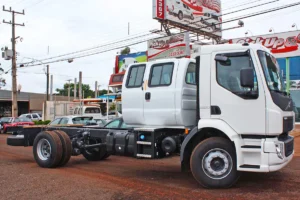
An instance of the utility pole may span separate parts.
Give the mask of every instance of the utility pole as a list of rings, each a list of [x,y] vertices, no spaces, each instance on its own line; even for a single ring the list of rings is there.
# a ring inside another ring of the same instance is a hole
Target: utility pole
[[[71,89],[70,85],[71,79],[67,80],[68,82],[68,101],[70,101],[70,89]]]
[[[79,98],[81,101],[82,97],[82,73],[80,70],[79,75]]]
[[[95,85],[95,98],[99,97],[98,96],[98,82],[96,80]]]
[[[15,11],[10,8],[9,10],[5,9],[5,6],[3,6],[3,11],[12,13],[12,21],[8,22],[4,20],[3,19],[3,23],[9,24],[12,25],[12,40],[11,38],[13,55],[12,60],[12,117],[18,117],[18,113],[17,94],[17,75],[16,56],[16,41],[15,30],[15,26],[25,26],[25,24],[19,24],[15,23],[15,14],[18,14],[25,15],[24,9],[22,13],[20,12]]]
[[[46,75],[47,77],[46,80],[47,78],[46,89],[47,87],[46,92],[46,101],[49,101],[49,65],[47,65],[47,74]]]
[[[75,78],[74,81],[74,99],[76,99],[77,95],[77,78]]]
[[[51,75],[50,80],[50,101],[53,101],[53,75]]]

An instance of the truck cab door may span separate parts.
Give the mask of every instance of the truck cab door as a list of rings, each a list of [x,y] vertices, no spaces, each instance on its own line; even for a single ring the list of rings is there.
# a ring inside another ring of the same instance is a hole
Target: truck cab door
[[[252,60],[256,56],[249,50],[241,50],[243,51],[231,52],[224,52],[212,53],[211,64],[211,119],[219,119],[225,122],[235,130],[239,134],[264,135],[266,132],[266,109],[265,107],[266,103],[263,86],[259,71],[256,60]],[[254,78],[254,87],[252,88],[243,87],[241,81],[241,72],[244,69],[253,69]],[[224,58],[229,58],[225,61],[221,61],[216,57],[221,56]]]
[[[129,67],[128,72],[126,72],[125,78],[123,82],[122,89],[122,115],[126,124],[130,125],[131,126],[138,126],[144,124],[144,89],[143,85],[144,81],[144,77],[146,69],[147,64],[137,64]]]
[[[146,73],[148,76],[144,78],[148,80],[145,81],[144,96],[144,118],[148,126],[156,127],[177,126],[176,115],[175,101],[176,83],[176,78],[179,61],[177,60],[171,60],[169,61],[150,63]]]

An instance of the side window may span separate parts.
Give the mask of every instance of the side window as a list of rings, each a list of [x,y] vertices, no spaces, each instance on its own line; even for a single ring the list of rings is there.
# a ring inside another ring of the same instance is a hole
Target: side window
[[[63,118],[60,122],[59,124],[62,125],[67,125],[69,120],[67,119],[69,118]]]
[[[62,118],[58,118],[56,119],[49,124],[50,125],[58,125],[61,119]]]
[[[190,63],[187,70],[186,75],[186,82],[187,84],[191,84],[196,85],[196,64],[194,63]]]
[[[146,66],[144,65],[137,65],[139,66],[135,66],[131,67],[127,78],[126,87],[129,88],[134,88],[141,87],[143,82],[143,80],[145,69]]]
[[[223,87],[235,94],[241,97],[243,97],[249,92],[258,94],[258,87],[256,75],[255,71],[251,57],[245,52],[243,53],[235,53],[223,54],[219,54],[219,56],[225,56],[229,59],[226,61],[217,61],[217,82]],[[249,88],[245,88],[241,86],[240,77],[240,71],[245,68],[251,68],[253,69],[254,77],[254,87],[252,90]]]
[[[31,115],[26,115],[27,118],[31,119],[32,118]]]
[[[167,86],[171,85],[172,81],[172,77],[174,65],[174,63],[163,63],[161,64],[157,64],[152,66],[149,81],[150,79],[149,86],[150,87]]]
[[[118,128],[120,123],[120,120],[116,120],[111,122],[104,127],[108,128]]]
[[[39,117],[35,114],[32,114],[32,115],[34,119],[38,118]]]

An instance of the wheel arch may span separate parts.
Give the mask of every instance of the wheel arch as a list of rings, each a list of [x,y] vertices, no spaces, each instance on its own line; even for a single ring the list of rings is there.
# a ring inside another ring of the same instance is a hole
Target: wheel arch
[[[185,138],[181,146],[180,157],[181,163],[181,167],[182,171],[186,171],[190,169],[190,159],[193,149],[202,141],[211,137],[219,137],[224,138],[232,142],[232,144],[236,151],[237,147],[237,143],[233,141],[238,138],[238,134],[228,125],[224,122],[220,120],[200,120],[198,126],[198,127],[193,128],[190,132]]]

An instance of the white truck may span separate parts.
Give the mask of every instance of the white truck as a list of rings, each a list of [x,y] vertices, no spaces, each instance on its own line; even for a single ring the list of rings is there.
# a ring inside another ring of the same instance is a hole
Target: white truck
[[[8,145],[23,146],[33,146],[33,151],[36,162],[42,167],[52,168],[66,164],[70,158],[72,148],[72,155],[83,154],[87,160],[103,160],[110,155],[124,155],[139,158],[152,159],[165,157],[173,153],[180,153],[180,159],[182,170],[190,170],[197,181],[206,188],[227,188],[234,185],[243,171],[252,172],[270,172],[280,170],[292,160],[294,152],[294,138],[288,134],[293,130],[295,120],[292,101],[290,97],[285,91],[278,64],[268,49],[260,45],[246,44],[235,45],[214,45],[201,47],[189,58],[159,60],[145,63],[137,63],[130,65],[124,77],[122,93],[122,113],[124,121],[131,129],[89,129],[64,127],[56,128],[33,128],[27,127],[20,131],[18,136],[12,136],[7,139]]]

